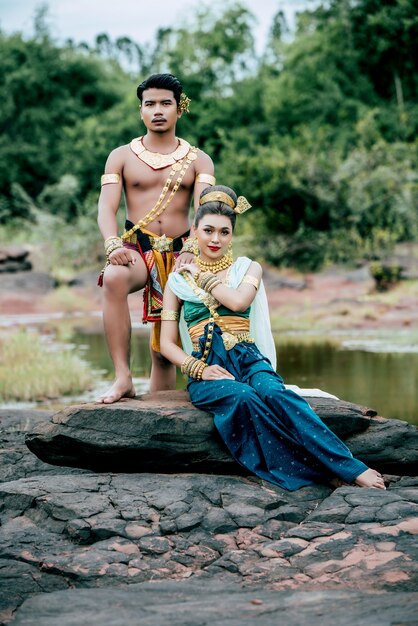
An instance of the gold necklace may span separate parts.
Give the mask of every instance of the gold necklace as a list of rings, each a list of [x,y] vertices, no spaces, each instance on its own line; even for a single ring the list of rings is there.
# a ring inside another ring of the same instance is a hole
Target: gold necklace
[[[178,142],[178,146],[170,153],[166,154],[151,151],[146,148],[143,143],[143,137],[139,137],[132,140],[130,146],[131,149],[138,157],[141,160],[154,170],[162,169],[174,164],[184,158],[188,153],[191,148],[190,144],[181,138],[177,138]]]
[[[232,265],[233,261],[233,256],[231,251],[228,251],[226,254],[216,261],[212,262],[206,262],[202,260],[200,256],[197,257],[197,263],[201,271],[209,271],[213,273],[217,273],[228,268]]]

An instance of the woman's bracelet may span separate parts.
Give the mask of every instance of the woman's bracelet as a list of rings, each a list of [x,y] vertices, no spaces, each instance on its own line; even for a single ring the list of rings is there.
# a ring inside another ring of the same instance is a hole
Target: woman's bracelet
[[[204,272],[198,276],[195,280],[198,286],[209,293],[211,293],[214,288],[223,282],[214,274],[210,272]]]
[[[202,378],[203,370],[207,367],[207,363],[203,361],[192,356],[188,356],[185,360],[181,365],[181,372],[194,379],[200,381]]]

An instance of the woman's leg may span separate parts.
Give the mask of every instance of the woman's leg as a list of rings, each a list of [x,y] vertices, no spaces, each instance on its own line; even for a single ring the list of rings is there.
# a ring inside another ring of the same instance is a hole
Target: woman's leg
[[[360,486],[380,486],[381,479],[376,485],[377,472],[372,471],[362,462],[354,458],[345,444],[326,426],[309,405],[306,400],[294,392],[286,388],[281,379],[272,371],[271,373],[264,371],[252,375],[249,382],[265,405],[276,415],[281,424],[293,434],[299,445],[326,468],[330,475],[335,475],[347,482],[352,484],[358,477]]]
[[[270,410],[251,386],[236,380],[222,379],[224,380],[191,382],[188,387],[191,399],[194,405],[213,414],[216,428],[234,458],[254,473],[264,479],[291,490],[317,482],[326,482],[333,476],[315,458],[305,451],[289,429],[278,420],[274,412]]]

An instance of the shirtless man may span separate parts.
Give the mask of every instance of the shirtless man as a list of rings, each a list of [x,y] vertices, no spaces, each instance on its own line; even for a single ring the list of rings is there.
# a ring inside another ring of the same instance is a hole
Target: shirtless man
[[[107,261],[102,278],[104,302],[103,307],[104,328],[115,371],[115,382],[99,401],[105,403],[113,403],[124,397],[133,397],[135,393],[129,364],[131,329],[131,322],[127,299],[128,295],[144,288],[144,321],[155,321],[151,341],[152,361],[150,391],[175,389],[176,368],[159,353],[159,324],[163,290],[169,273],[178,255],[183,254],[177,263],[190,261],[190,240],[186,244],[189,228],[189,208],[193,194],[195,209],[202,189],[215,184],[213,163],[208,155],[175,136],[176,122],[188,108],[188,100],[182,92],[181,83],[172,74],[155,74],[139,85],[137,95],[140,102],[141,118],[147,130],[145,135],[113,150],[107,159],[99,201],[98,224],[105,241]],[[119,238],[116,217],[123,189],[125,197],[127,222],[125,233]]]

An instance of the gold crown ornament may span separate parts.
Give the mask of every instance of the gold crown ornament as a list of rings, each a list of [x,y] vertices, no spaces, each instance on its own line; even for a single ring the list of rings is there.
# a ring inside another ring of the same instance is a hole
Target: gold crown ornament
[[[226,193],[221,191],[211,191],[203,196],[200,200],[200,206],[208,202],[217,201],[223,202],[233,209],[235,213],[240,214],[244,213],[253,206],[248,202],[244,196],[239,196],[236,205],[232,198]]]

